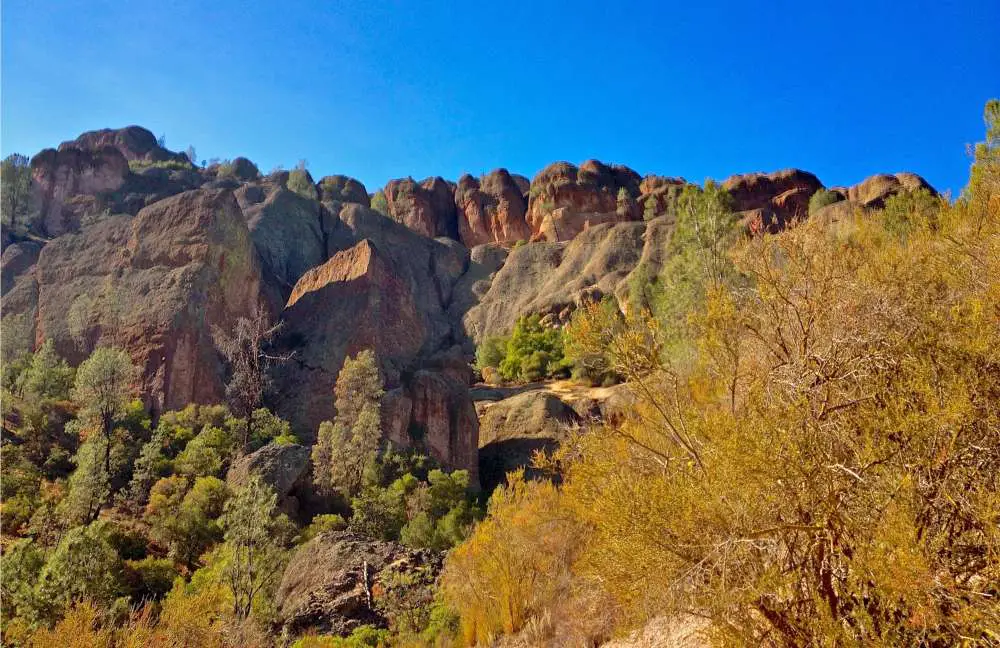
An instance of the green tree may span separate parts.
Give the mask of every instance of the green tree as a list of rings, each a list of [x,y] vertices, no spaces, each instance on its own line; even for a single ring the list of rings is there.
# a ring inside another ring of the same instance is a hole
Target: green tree
[[[250,616],[257,601],[268,594],[285,562],[284,544],[287,540],[289,521],[277,511],[277,497],[274,491],[256,476],[252,476],[245,485],[226,502],[222,522],[228,559],[224,571],[225,579],[233,598],[233,613],[237,619],[244,620]]]
[[[227,494],[226,484],[216,477],[199,477],[189,489],[187,479],[177,476],[160,479],[152,488],[145,515],[151,526],[151,534],[154,540],[169,549],[170,555],[190,569],[201,554],[212,544],[222,539],[222,532],[218,522]]]
[[[110,453],[106,451],[108,443],[104,437],[92,437],[80,446],[74,458],[76,468],[69,479],[67,497],[60,505],[60,513],[62,518],[71,524],[79,524],[96,520],[101,508],[108,499],[111,491],[110,478]],[[109,457],[106,462],[103,457]]]
[[[812,215],[824,207],[843,200],[842,196],[836,192],[820,188],[811,195],[808,205],[808,214]]]
[[[362,485],[366,466],[375,458],[381,438],[381,422],[380,403],[384,393],[375,355],[371,350],[363,350],[353,358],[347,357],[335,383],[335,397],[336,417],[334,422],[323,422],[319,429],[317,443],[313,449],[314,482],[321,491],[328,494],[338,490],[348,498],[357,493]]]
[[[48,559],[39,576],[38,587],[39,597],[48,610],[50,619],[75,601],[88,600],[107,607],[123,592],[122,577],[122,563],[114,547],[110,541],[108,524],[101,520],[85,526],[76,527],[67,532]]]
[[[30,365],[23,376],[23,390],[28,394],[40,399],[51,399],[64,400],[69,397],[70,389],[73,383],[74,371],[56,352],[52,340],[48,338],[32,357]]]
[[[112,448],[112,435],[116,420],[125,413],[130,402],[137,392],[135,384],[138,380],[139,372],[126,352],[115,348],[103,347],[97,349],[77,370],[72,396],[80,407],[82,416],[92,416],[98,420],[104,440],[104,469],[106,474],[111,475],[110,457]]]
[[[382,190],[378,190],[371,198],[371,208],[386,217],[391,217],[387,198]]]
[[[532,314],[520,318],[505,346],[506,353],[498,368],[500,375],[507,380],[519,380],[528,382],[555,375],[565,370],[568,366],[564,359],[562,334],[559,328],[542,325],[540,315]]]
[[[4,226],[15,230],[28,229],[30,225],[29,211],[30,209],[31,171],[28,157],[18,153],[14,153],[5,158],[0,164],[0,211],[2,211],[2,222]]]

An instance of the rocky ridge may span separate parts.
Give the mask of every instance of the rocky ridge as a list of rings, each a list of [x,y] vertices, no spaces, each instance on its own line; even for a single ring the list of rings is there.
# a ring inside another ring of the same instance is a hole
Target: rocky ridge
[[[262,301],[283,327],[279,345],[294,358],[274,370],[275,408],[309,442],[319,422],[333,415],[332,388],[345,356],[373,347],[387,384],[387,434],[399,443],[421,446],[447,465],[476,471],[480,429],[469,392],[468,355],[485,336],[507,333],[520,315],[537,312],[564,323],[580,301],[613,294],[624,306],[631,279],[657,274],[665,261],[674,221],[673,202],[687,184],[683,179],[641,175],[626,167],[590,160],[578,166],[561,161],[545,168],[530,181],[500,168],[477,178],[465,175],[456,184],[440,178],[392,180],[384,188],[389,218],[374,210],[365,185],[344,175],[327,176],[294,191],[289,171],[262,176],[253,162],[241,157],[226,165],[201,168],[159,145],[149,130],[132,127],[91,132],[38,154],[31,160],[32,204],[38,216],[31,238],[4,236],[2,283],[5,342],[32,349],[51,337],[60,353],[77,363],[103,339],[126,347],[143,369],[143,394],[153,412],[194,402],[215,402],[223,396],[222,366],[211,339],[211,326],[225,327]],[[723,182],[750,233],[777,231],[807,216],[809,197],[824,185],[814,175],[798,170],[734,176]],[[833,188],[844,200],[825,209],[872,209],[897,192],[932,188],[917,175],[877,175],[849,188]]]

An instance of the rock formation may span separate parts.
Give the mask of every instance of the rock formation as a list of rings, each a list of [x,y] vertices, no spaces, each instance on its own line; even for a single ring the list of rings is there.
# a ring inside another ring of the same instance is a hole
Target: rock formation
[[[275,596],[275,602],[279,623],[292,635],[311,631],[324,634],[347,635],[360,625],[386,626],[387,622],[374,605],[373,588],[379,588],[379,577],[386,569],[432,582],[441,568],[443,555],[429,550],[410,550],[396,543],[374,540],[345,531],[321,534],[300,547],[292,557],[283,575]]]
[[[383,190],[391,217],[416,232],[428,237],[449,237],[456,240],[458,235],[454,194],[454,186],[439,177],[426,179],[418,184],[411,178],[391,180]]]
[[[616,165],[609,166],[595,160],[588,160],[578,167],[566,162],[560,162],[550,165],[537,174],[531,183],[529,204],[526,219],[532,231],[533,240],[544,238],[540,233],[546,217],[556,210],[562,208],[578,214],[606,214],[619,213],[619,220],[637,220],[642,217],[635,200],[639,195],[640,176],[628,167]],[[567,240],[579,232],[564,227],[561,240]],[[587,218],[569,218],[564,215],[563,220],[576,220],[582,228]],[[607,216],[602,222],[608,222]]]
[[[86,216],[101,213],[111,202],[111,194],[122,188],[129,173],[128,161],[116,148],[109,146],[94,150],[84,150],[64,145],[59,150],[45,149],[31,159],[32,187],[32,208],[39,216],[42,232],[51,238],[79,230],[81,223]]]
[[[813,174],[795,169],[789,169],[766,174],[758,173],[731,176],[722,183],[722,188],[728,192],[733,201],[733,209],[743,214],[747,229],[752,233],[777,232],[796,220],[804,220],[808,215],[808,203],[813,193],[824,186]]]
[[[120,216],[106,217],[76,233],[59,237],[43,247],[32,276],[22,276],[3,302],[4,316],[33,313],[33,336],[37,344],[51,337],[59,353],[74,363],[81,361],[101,338],[126,348],[143,370],[143,392],[153,410],[180,408],[190,402],[219,402],[223,395],[221,370],[211,335],[211,325],[229,327],[236,317],[248,314],[260,292],[259,268],[250,236],[232,192],[199,190],[175,196],[143,209],[136,217]]]
[[[531,230],[525,219],[527,208],[527,197],[521,186],[528,181],[520,176],[521,183],[505,169],[497,169],[477,180],[468,174],[460,178],[454,195],[458,214],[458,232],[460,240],[468,247],[489,243],[510,244],[531,239]]]

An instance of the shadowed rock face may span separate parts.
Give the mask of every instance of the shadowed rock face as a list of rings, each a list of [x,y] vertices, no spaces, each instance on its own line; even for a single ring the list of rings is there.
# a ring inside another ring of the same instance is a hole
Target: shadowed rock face
[[[374,351],[389,388],[398,386],[403,371],[415,367],[439,350],[450,346],[454,336],[452,322],[445,311],[454,285],[468,265],[468,251],[453,241],[428,239],[360,204],[346,203],[328,222],[327,248],[331,259],[304,274],[293,288],[281,317],[284,322],[283,344],[297,353],[293,360],[276,370],[276,379],[281,386],[278,412],[291,421],[302,438],[312,438],[320,422],[333,417],[333,385],[345,357],[370,347]]]
[[[430,238],[443,237],[458,239],[458,228],[455,209],[454,186],[439,177],[426,179],[418,184],[411,178],[392,180],[385,186],[384,191],[391,217],[416,232]]]
[[[443,555],[429,550],[410,550],[396,543],[374,540],[345,531],[321,534],[300,547],[292,557],[283,575],[275,596],[279,623],[293,635],[313,630],[324,634],[349,635],[356,627],[366,624],[384,628],[388,621],[369,605],[366,590],[378,581],[379,574],[388,567],[405,574],[418,574],[419,568],[430,585],[441,570]]]
[[[467,385],[444,373],[421,370],[410,376],[404,376],[402,387],[392,390],[386,395],[383,405],[383,428],[391,441],[403,447],[419,449],[449,469],[464,469],[470,471],[470,484],[478,484],[478,458],[479,422]]]
[[[573,409],[554,395],[538,391],[528,391],[487,406],[481,418],[480,445],[480,470],[483,487],[488,493],[504,482],[506,474],[513,470],[530,466],[535,451],[552,452],[566,436],[570,428],[581,423],[581,419]]]

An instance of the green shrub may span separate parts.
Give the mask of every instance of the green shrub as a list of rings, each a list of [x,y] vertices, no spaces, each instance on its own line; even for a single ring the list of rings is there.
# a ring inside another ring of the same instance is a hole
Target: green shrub
[[[542,326],[540,315],[534,314],[520,318],[505,345],[506,352],[503,359],[497,366],[500,376],[506,380],[512,381],[517,380],[528,382],[567,373],[569,366],[564,358],[562,332],[559,328]]]
[[[145,169],[153,168],[157,168],[173,170],[188,170],[193,168],[193,165],[189,162],[174,159],[162,161],[133,160],[129,161],[129,167],[132,172],[138,172]]]
[[[303,542],[311,539],[322,533],[343,530],[347,528],[347,522],[340,514],[322,514],[314,517],[309,526],[303,531],[301,539]]]
[[[379,190],[371,197],[371,208],[376,211],[387,217],[390,217],[388,202],[383,190]]]
[[[843,200],[843,198],[839,193],[820,188],[811,196],[808,207],[808,213],[812,215],[822,208]]]

